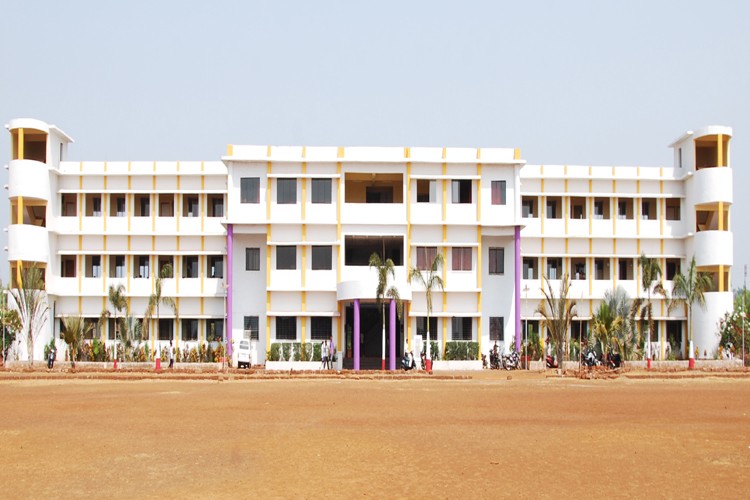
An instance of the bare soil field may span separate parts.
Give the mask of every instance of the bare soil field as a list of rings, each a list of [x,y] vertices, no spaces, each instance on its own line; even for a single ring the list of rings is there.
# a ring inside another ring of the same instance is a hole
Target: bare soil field
[[[704,497],[747,498],[750,485],[750,377],[724,378],[719,377],[592,380],[548,377],[538,373],[479,372],[460,377],[283,377],[271,379],[233,377],[141,379],[0,377],[0,478],[4,497],[201,497],[315,498],[372,497],[378,498],[617,497]]]

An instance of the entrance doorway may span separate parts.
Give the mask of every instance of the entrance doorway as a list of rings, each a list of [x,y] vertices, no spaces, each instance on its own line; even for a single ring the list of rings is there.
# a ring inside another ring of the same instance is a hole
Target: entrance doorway
[[[376,302],[360,303],[360,370],[380,370],[382,357],[382,309],[377,307]],[[345,310],[345,330],[346,334],[345,345],[353,345],[354,339],[354,308],[353,303],[348,303]],[[403,330],[403,320],[396,319],[395,351],[397,359],[403,356],[404,335]],[[390,347],[389,316],[389,303],[385,303],[386,324],[385,347],[386,366],[388,366],[388,355]],[[353,369],[353,347],[351,357],[345,357],[342,366],[346,369]],[[399,367],[398,361],[395,366]]]

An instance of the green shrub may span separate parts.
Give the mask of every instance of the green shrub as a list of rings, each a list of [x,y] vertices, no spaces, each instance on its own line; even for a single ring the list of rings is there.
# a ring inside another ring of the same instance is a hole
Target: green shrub
[[[444,360],[478,360],[479,346],[478,342],[455,341],[446,342]]]

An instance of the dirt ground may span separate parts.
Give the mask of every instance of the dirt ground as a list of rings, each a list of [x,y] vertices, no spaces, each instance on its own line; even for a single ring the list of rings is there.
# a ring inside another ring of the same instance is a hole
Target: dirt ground
[[[633,379],[595,380],[553,378],[537,373],[484,372],[454,379],[432,377],[371,379],[311,377],[307,378],[174,380],[34,379],[0,377],[0,479],[5,497],[294,497],[458,498],[535,497],[704,497],[747,498],[750,485],[750,378]]]

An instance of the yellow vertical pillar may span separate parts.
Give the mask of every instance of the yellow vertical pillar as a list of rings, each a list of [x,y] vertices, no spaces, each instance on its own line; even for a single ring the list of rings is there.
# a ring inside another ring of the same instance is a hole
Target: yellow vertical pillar
[[[17,138],[18,142],[17,147],[18,155],[18,159],[24,159],[24,128],[23,130],[22,128],[18,130],[18,136]]]
[[[18,196],[17,199],[17,224],[23,224],[24,222],[23,214],[24,206],[23,196]]]
[[[724,276],[724,265],[719,265],[719,269],[718,273],[719,275],[718,291],[722,292],[725,291]]]
[[[724,204],[721,200],[718,204],[718,229],[719,231],[723,231],[725,230],[724,225]]]
[[[717,138],[717,166],[723,166],[724,164],[723,151],[723,135],[718,133]]]

